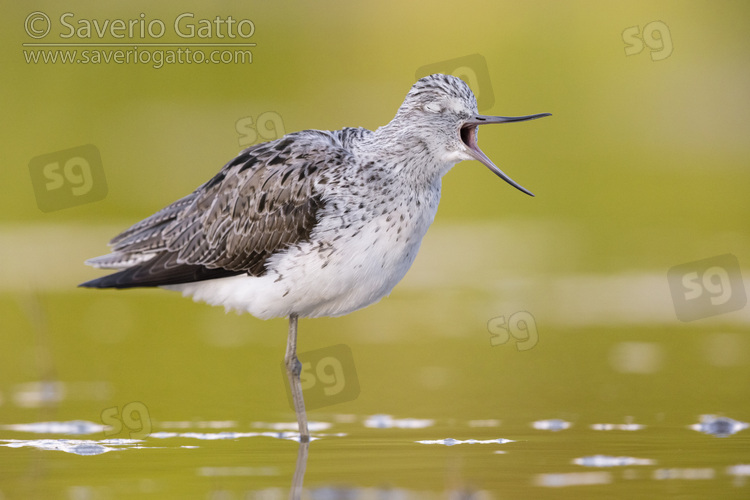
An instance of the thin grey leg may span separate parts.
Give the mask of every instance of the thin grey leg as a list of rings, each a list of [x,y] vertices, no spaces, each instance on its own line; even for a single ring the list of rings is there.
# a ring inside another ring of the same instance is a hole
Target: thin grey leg
[[[309,441],[309,435],[307,419],[300,379],[301,369],[301,364],[296,355],[297,329],[298,318],[297,314],[291,314],[289,318],[289,334],[285,358],[285,362],[296,414],[300,436],[300,442],[304,443]]]

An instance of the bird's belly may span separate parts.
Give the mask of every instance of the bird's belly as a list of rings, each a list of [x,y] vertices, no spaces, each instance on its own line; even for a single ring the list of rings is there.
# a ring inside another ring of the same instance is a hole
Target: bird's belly
[[[293,312],[303,317],[340,316],[367,306],[385,297],[404,276],[414,261],[422,239],[432,218],[425,218],[425,222],[400,225],[387,222],[385,215],[382,221],[373,221],[338,232],[328,240],[325,232],[315,235],[311,241],[294,246],[272,257],[267,264],[268,273],[260,277],[244,275],[167,287],[214,305],[223,305],[226,309],[249,313],[262,319],[287,316]]]

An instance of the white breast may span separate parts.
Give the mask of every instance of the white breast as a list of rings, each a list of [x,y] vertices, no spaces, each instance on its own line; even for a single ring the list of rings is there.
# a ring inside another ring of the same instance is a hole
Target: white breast
[[[303,317],[338,316],[366,307],[387,295],[404,276],[414,261],[423,237],[434,218],[440,195],[438,184],[437,190],[431,190],[419,196],[404,197],[385,213],[366,214],[368,219],[362,222],[360,213],[353,209],[345,219],[332,212],[324,215],[319,226],[312,232],[310,241],[296,245],[270,259],[267,274],[261,277],[243,275],[200,282],[164,287],[213,305],[223,305],[226,309],[249,313],[259,318],[285,317],[294,312]],[[370,203],[364,210],[371,210],[375,207]]]

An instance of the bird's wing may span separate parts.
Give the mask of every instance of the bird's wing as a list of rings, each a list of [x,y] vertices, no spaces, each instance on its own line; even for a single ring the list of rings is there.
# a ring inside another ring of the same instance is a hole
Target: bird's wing
[[[245,273],[256,276],[264,275],[267,261],[273,254],[294,244],[308,239],[317,221],[317,216],[325,202],[322,195],[323,184],[332,180],[331,173],[344,163],[352,160],[351,153],[344,148],[332,132],[304,131],[249,148],[225,165],[219,173],[192,193],[136,224],[110,241],[114,253],[86,261],[95,267],[125,269],[118,273],[82,284],[91,287],[114,287],[157,286],[190,282]]]

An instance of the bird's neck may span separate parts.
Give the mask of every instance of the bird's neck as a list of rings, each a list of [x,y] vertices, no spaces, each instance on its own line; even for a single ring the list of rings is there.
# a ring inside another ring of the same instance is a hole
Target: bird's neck
[[[456,163],[447,163],[437,155],[434,149],[423,136],[423,131],[417,126],[399,122],[395,119],[388,124],[379,128],[367,139],[367,148],[371,151],[383,162],[388,162],[393,172],[409,183],[427,184],[431,185],[439,184],[442,177]]]

